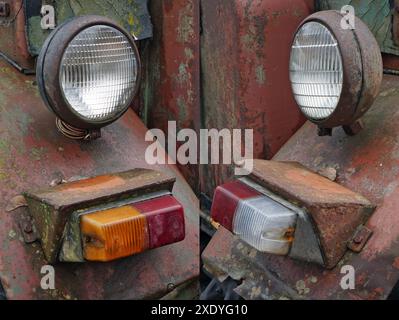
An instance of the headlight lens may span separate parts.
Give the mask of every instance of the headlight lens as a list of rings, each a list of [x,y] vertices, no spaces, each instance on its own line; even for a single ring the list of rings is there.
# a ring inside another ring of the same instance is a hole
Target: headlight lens
[[[322,136],[332,135],[333,128],[341,126],[347,135],[355,135],[364,127],[361,118],[372,105],[378,94],[382,80],[383,66],[380,48],[374,36],[365,23],[358,18],[354,16],[355,28],[342,27],[343,15],[340,11],[329,10],[316,12],[305,19],[299,27],[293,39],[289,70],[293,96],[303,114],[312,122],[318,126],[318,134]]]
[[[328,118],[334,111],[338,104],[342,90],[343,84],[343,66],[341,54],[337,41],[331,32],[323,25],[317,22],[309,22],[304,24],[295,37],[292,49],[290,65],[290,74],[293,91],[295,99],[303,113],[309,118],[315,120],[322,120]]]
[[[70,105],[82,118],[90,120],[106,120],[112,118],[123,110],[131,100],[136,84],[138,69],[138,64],[135,52],[126,36],[118,30],[109,26],[97,25],[88,28],[79,33],[69,44],[62,58],[60,76],[61,86],[66,99]]]
[[[60,25],[50,34],[44,43],[37,61],[37,80],[40,92],[46,105],[57,117],[57,128],[68,137],[75,139],[93,139],[100,136],[100,129],[110,124],[119,118],[129,109],[139,88],[141,73],[141,65],[139,53],[134,40],[130,33],[119,26],[113,20],[100,16],[79,16]]]

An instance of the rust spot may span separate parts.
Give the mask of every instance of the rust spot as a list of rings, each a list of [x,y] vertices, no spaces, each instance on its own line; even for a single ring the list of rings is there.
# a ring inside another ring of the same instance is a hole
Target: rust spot
[[[125,180],[117,176],[107,175],[97,177],[73,182],[68,184],[64,184],[60,185],[59,190],[67,193],[70,192],[81,192],[90,193],[94,191],[110,188],[118,187],[125,184]]]

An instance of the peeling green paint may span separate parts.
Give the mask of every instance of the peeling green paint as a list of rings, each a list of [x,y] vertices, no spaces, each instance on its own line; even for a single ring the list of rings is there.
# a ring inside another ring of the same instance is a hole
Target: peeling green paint
[[[186,48],[184,49],[186,57],[186,58],[192,60],[190,59],[194,59],[194,54],[192,49],[190,48]]]
[[[34,159],[38,161],[42,160],[42,158],[46,155],[47,151],[47,149],[42,147],[38,148],[31,148],[31,154],[33,158]]]
[[[111,19],[128,30],[133,36],[140,40],[152,37],[152,26],[150,17],[147,6],[147,0],[122,0],[118,1],[96,0],[87,0],[83,1],[71,0],[66,1],[62,0],[55,0],[48,4],[55,6],[56,16],[56,21],[57,25],[75,16],[90,15],[98,15],[107,17]],[[42,45],[51,31],[41,29],[41,18],[38,14],[28,17],[27,29],[29,48],[30,52],[34,55],[38,55]]]
[[[177,102],[179,113],[178,118],[179,116],[179,123],[182,123],[187,116],[186,109],[187,111],[188,107],[185,100],[182,96],[180,96],[177,98]]]
[[[263,65],[258,65],[260,66],[257,66],[255,71],[256,75],[256,80],[259,85],[264,85],[266,82],[266,76],[265,69]]]
[[[194,32],[194,17],[192,16],[193,8],[191,1],[184,9],[180,11],[179,16],[179,27],[177,31],[178,36],[177,40],[182,43],[188,43],[195,36]]]
[[[399,54],[399,47],[395,44],[393,34],[393,26],[392,11],[390,0],[369,0],[365,1],[353,0],[318,0],[317,2],[319,10],[341,10],[342,6],[349,5],[354,6],[356,15],[366,23],[375,36],[381,48],[382,52],[393,54]]]

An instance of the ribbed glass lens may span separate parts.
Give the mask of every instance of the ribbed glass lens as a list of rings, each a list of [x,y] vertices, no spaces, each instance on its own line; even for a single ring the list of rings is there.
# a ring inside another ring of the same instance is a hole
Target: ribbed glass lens
[[[70,105],[83,119],[93,121],[105,121],[111,119],[127,108],[135,91],[138,72],[138,58],[128,38],[121,32],[113,27],[102,25],[97,25],[88,28],[79,33],[69,44],[62,58],[60,78],[61,86],[65,97]]]
[[[290,76],[295,99],[302,111],[309,119],[316,120],[323,120],[329,117],[335,110],[339,101],[342,90],[343,82],[343,65],[341,55],[337,41],[330,31],[323,25],[317,22],[309,22],[304,24],[296,35],[292,48],[290,66]]]
[[[293,234],[296,226],[297,214],[289,209],[266,196],[262,196],[240,201],[236,209],[233,224],[233,232],[246,242],[258,250],[264,252],[284,255],[288,254],[293,240]]]

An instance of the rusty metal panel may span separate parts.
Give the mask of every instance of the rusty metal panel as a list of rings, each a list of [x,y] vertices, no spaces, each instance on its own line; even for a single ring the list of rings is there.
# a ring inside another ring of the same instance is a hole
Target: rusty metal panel
[[[204,128],[229,129],[254,129],[254,158],[270,159],[298,128],[304,123],[304,119],[296,105],[292,95],[289,77],[289,57],[293,35],[300,22],[313,11],[313,1],[295,0],[283,1],[277,0],[257,1],[201,0],[202,16],[202,30],[201,45],[203,124]],[[209,165],[202,168],[201,179],[204,193],[211,197],[216,186],[233,176],[231,166]]]
[[[35,191],[28,191],[25,198],[48,204],[56,209],[69,209],[76,210],[82,207],[94,206],[104,201],[113,201],[120,198],[137,196],[139,192],[151,192],[163,190],[171,190],[176,179],[172,175],[152,170],[136,168],[125,172],[115,173],[74,181]]]
[[[0,61],[0,202],[0,278],[9,299],[140,299],[161,297],[174,288],[188,281],[194,280],[199,274],[198,240],[199,232],[199,219],[198,200],[175,166],[159,165],[147,165],[144,156],[148,144],[143,140],[147,129],[132,110],[117,122],[105,128],[101,139],[87,143],[72,141],[62,136],[55,128],[55,117],[46,108],[34,83],[34,77],[23,75],[4,62]],[[48,186],[55,180],[68,180],[72,177],[98,176],[113,172],[120,172],[130,170],[135,168],[146,168],[161,171],[177,177],[173,193],[185,209],[186,223],[186,239],[182,242],[109,263],[59,264],[55,265],[56,279],[56,290],[43,291],[40,286],[41,267],[47,264],[39,244],[26,244],[20,229],[19,223],[26,213],[27,209],[22,207],[10,212],[5,209],[12,198],[28,190],[38,189]]]
[[[292,289],[304,299],[386,299],[399,279],[399,216],[396,209],[399,205],[399,177],[398,156],[399,152],[398,131],[399,111],[397,102],[399,98],[399,77],[386,75],[377,101],[363,119],[366,128],[353,137],[349,137],[342,131],[337,131],[333,137],[318,137],[316,127],[308,122],[289,140],[273,159],[280,161],[296,161],[317,172],[333,167],[337,172],[337,182],[343,186],[366,197],[378,207],[365,226],[374,233],[359,254],[348,251],[337,267],[331,270],[286,258],[254,252],[249,258],[245,257],[245,261],[255,268],[261,268],[264,279],[255,281],[256,285],[268,289],[268,275],[278,275],[277,279],[269,279],[273,282],[282,283]],[[235,248],[243,245],[227,233],[223,237],[223,241],[212,240],[203,257],[209,262],[211,269],[221,270],[238,255]],[[352,265],[356,273],[356,290],[343,290],[339,284],[343,276],[340,272],[343,265]],[[276,297],[285,296],[284,292],[270,288],[269,295]],[[228,270],[228,274],[234,274],[241,266]],[[289,294],[290,299],[296,297]],[[224,233],[220,229],[217,233]],[[218,252],[214,249],[218,245]]]
[[[23,9],[23,0],[3,0],[1,2],[9,5],[10,10],[8,16],[0,16],[0,53],[4,55],[9,59],[15,63],[18,68],[32,72],[34,65],[34,60],[28,52],[28,48],[25,30],[25,12]]]
[[[150,128],[157,128],[168,132],[168,121],[176,121],[177,131],[187,128],[193,129],[199,132],[200,124],[200,50],[199,44],[200,20],[199,0],[153,0],[148,3],[154,27],[154,38],[142,46],[143,74],[143,82],[141,90],[141,111],[142,117]],[[194,190],[199,189],[198,165],[179,165],[179,168]]]
[[[395,41],[393,23],[393,15],[398,13],[394,9],[394,1],[390,0],[367,0],[363,1],[353,0],[317,0],[317,10],[341,10],[342,6],[349,5],[354,6],[356,15],[366,23],[375,36],[381,48],[381,52],[399,55],[399,46]]]

